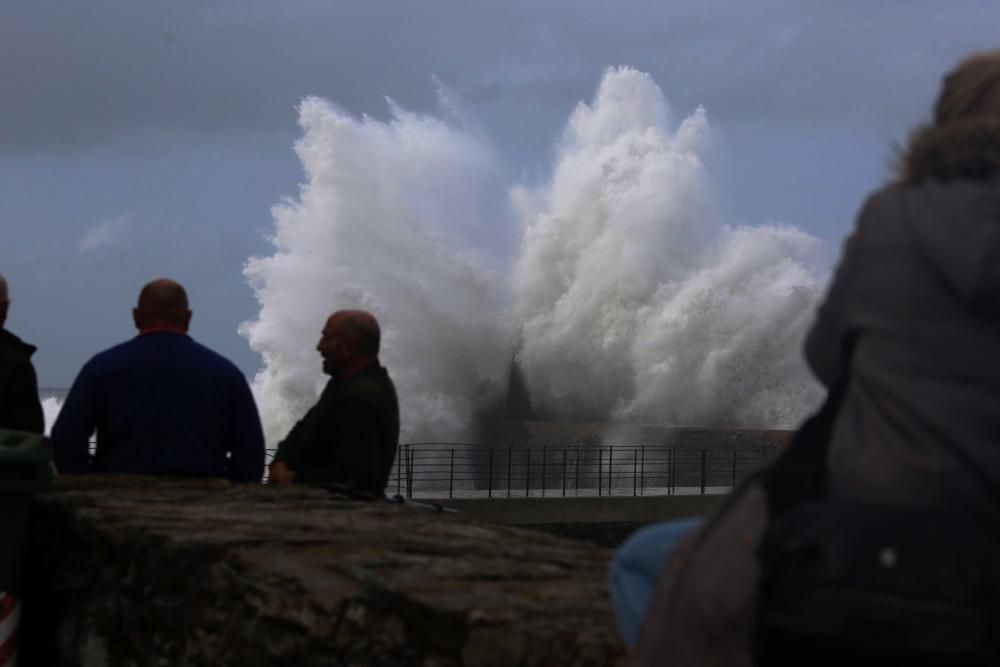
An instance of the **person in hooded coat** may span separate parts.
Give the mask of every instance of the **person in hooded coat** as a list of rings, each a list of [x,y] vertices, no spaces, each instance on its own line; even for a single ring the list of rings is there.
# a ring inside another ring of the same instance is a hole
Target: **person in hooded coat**
[[[930,124],[914,132],[900,159],[899,179],[871,195],[864,205],[806,343],[806,357],[813,372],[828,388],[845,372],[842,402],[832,425],[826,463],[829,498],[909,506],[996,510],[1000,502],[1000,119],[1000,50],[972,55],[945,78]],[[751,665],[750,644],[758,566],[755,552],[767,520],[767,505],[761,485],[751,484],[736,494],[703,528],[691,532],[661,560],[668,563],[655,588],[638,637],[634,665]]]
[[[851,335],[856,339],[845,395],[832,433],[828,459],[831,497],[926,506],[996,506],[1000,484],[1000,51],[972,57],[946,78],[931,125],[916,132],[902,161],[900,181],[872,195],[863,209],[854,233],[847,241],[841,262],[806,344],[806,358],[821,381],[829,387],[843,364],[844,341]]]
[[[39,397],[36,374],[30,358],[37,349],[33,346],[28,344],[4,328],[10,304],[7,282],[0,274],[0,429],[23,431],[38,433],[44,433],[44,417]]]

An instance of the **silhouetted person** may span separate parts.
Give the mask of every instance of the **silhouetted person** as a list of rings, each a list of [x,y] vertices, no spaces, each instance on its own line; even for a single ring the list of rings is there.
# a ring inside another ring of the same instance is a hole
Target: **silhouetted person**
[[[323,371],[331,376],[317,403],[294,427],[280,444],[270,471],[272,483],[342,484],[355,487],[361,491],[381,496],[386,485],[398,445],[399,417],[397,398],[393,383],[379,361],[380,329],[375,317],[365,311],[345,310],[334,313],[327,321],[317,348],[323,358]]]
[[[1000,50],[971,56],[945,78],[929,124],[913,133],[901,158],[899,178],[870,196],[862,209],[807,340],[805,352],[812,371],[831,390],[823,410],[800,430],[790,447],[760,476],[741,488],[705,528],[661,524],[636,535],[619,550],[612,573],[612,588],[626,640],[637,642],[636,665],[716,665],[751,665],[751,638],[763,619],[785,624],[786,634],[774,629],[756,649],[811,645],[814,654],[800,665],[850,662],[819,641],[819,609],[838,622],[834,648],[849,653],[877,634],[901,654],[927,638],[940,656],[994,652],[991,661],[960,664],[997,664],[995,646],[979,621],[992,617],[973,605],[991,600],[997,554],[985,548],[964,551],[952,536],[993,535],[1000,495]],[[896,546],[923,529],[927,546],[900,554],[903,573],[898,580],[873,576],[867,582],[898,582],[899,598],[857,586],[870,560],[849,517],[902,517],[907,519],[879,524],[880,567],[889,572],[896,565]],[[980,575],[978,598],[940,603]],[[846,603],[836,595],[848,589],[868,594],[865,605]],[[958,664],[921,654],[919,664]],[[881,664],[915,664],[914,659],[878,658]],[[906,596],[924,601],[913,610],[897,601]],[[783,596],[759,596],[781,584]],[[815,516],[836,517],[837,521],[810,523]],[[835,577],[839,583],[824,592],[821,586]],[[781,521],[797,510],[799,523]],[[812,614],[785,612],[781,605]],[[948,634],[961,624],[965,634]],[[769,574],[758,589],[762,569]]]
[[[264,442],[257,409],[243,374],[227,359],[192,340],[187,334],[192,315],[183,286],[162,278],[144,286],[132,315],[139,336],[95,356],[80,370],[52,430],[55,467],[64,474],[89,472],[216,477],[245,482],[261,481],[264,468]],[[97,445],[93,458],[88,455],[88,442],[96,429]]]
[[[37,348],[24,342],[4,328],[10,304],[7,281],[0,274],[0,429],[6,429],[42,433],[44,429],[44,417],[39,398],[36,374],[30,358]]]

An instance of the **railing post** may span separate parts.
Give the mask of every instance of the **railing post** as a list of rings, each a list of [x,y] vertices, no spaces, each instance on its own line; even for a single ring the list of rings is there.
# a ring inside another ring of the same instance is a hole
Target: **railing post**
[[[575,478],[574,491],[576,496],[580,495],[579,494],[579,486],[580,464],[580,445],[577,443],[576,450],[575,473]]]
[[[532,449],[529,447],[526,448],[527,461],[526,466],[525,497],[530,497],[530,483],[531,461],[531,457]]]
[[[412,453],[409,444],[405,444],[407,478],[407,497],[412,499],[413,495],[413,466]]]
[[[675,455],[673,446],[667,449],[667,483],[668,495],[674,495],[673,490],[673,479],[675,463]]]
[[[494,448],[491,447],[489,450],[489,464],[488,466],[489,470],[488,493],[488,498],[492,498],[492,486],[493,468]]]
[[[397,452],[396,463],[397,487],[397,496],[402,496],[402,461],[403,459],[402,452]]]
[[[638,450],[634,449],[633,452],[633,496],[638,496],[637,488],[638,490]]]
[[[563,459],[562,482],[562,497],[566,497],[566,486],[567,464],[567,450],[564,446],[563,450]]]
[[[642,446],[640,452],[641,463],[640,484],[640,495],[644,495],[644,460],[645,446]]]
[[[453,498],[454,467],[454,457],[455,451],[453,447],[450,451],[450,459],[449,482],[449,498]]]
[[[543,458],[541,472],[541,497],[545,498],[546,476],[546,457],[547,447],[543,445],[542,452],[543,450]]]
[[[613,446],[609,446],[609,455],[608,478],[608,495],[611,496],[613,492],[612,474],[613,462]]]
[[[670,457],[671,493],[671,495],[676,495],[677,477],[677,471],[678,467],[677,458],[678,460],[676,446],[671,448]]]
[[[735,489],[737,476],[736,469],[736,449],[735,444],[732,449],[732,476],[731,491]]]
[[[703,446],[701,450],[701,495],[705,495],[706,479],[706,448]]]
[[[602,449],[598,446],[598,496],[600,497],[602,494],[603,472],[603,468]]]
[[[512,461],[512,447],[508,445],[507,469],[508,467],[507,478],[507,497],[511,497],[511,483]]]

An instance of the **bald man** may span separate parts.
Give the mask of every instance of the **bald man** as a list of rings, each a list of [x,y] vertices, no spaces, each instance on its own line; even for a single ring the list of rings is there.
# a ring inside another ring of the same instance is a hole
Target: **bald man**
[[[293,428],[279,446],[270,470],[272,482],[278,484],[304,483],[318,486],[345,485],[377,497],[383,495],[397,449],[399,434],[399,412],[396,392],[387,372],[379,363],[380,330],[377,320],[368,312],[357,310],[342,310],[330,315],[324,327],[317,348],[323,359],[323,371],[331,376],[317,403]]]
[[[6,279],[0,274],[0,429],[5,429],[40,433],[44,432],[44,417],[39,398],[36,373],[30,359],[36,349],[5,329],[10,302]]]
[[[160,279],[143,286],[132,315],[138,336],[93,357],[78,374],[52,430],[54,461],[60,473],[94,472],[226,478],[238,482],[260,482],[264,468],[264,440],[256,406],[244,376],[233,363],[187,336],[192,314],[185,289],[175,281]],[[93,458],[88,453],[88,442],[96,430],[97,446]]]

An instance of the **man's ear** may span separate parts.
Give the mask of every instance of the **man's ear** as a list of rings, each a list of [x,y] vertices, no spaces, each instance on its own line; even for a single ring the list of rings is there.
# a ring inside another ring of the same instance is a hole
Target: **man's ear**
[[[134,325],[136,329],[140,330],[142,329],[142,325],[140,312],[138,308],[133,308],[132,313]]]
[[[343,338],[342,344],[348,356],[353,357],[358,354],[359,350],[358,340],[353,336],[347,336]]]
[[[4,300],[0,301],[0,326],[4,325],[7,318],[8,311],[10,302],[8,298]]]
[[[189,308],[186,313],[184,320],[184,329],[187,330],[189,329],[193,314],[193,313]]]

